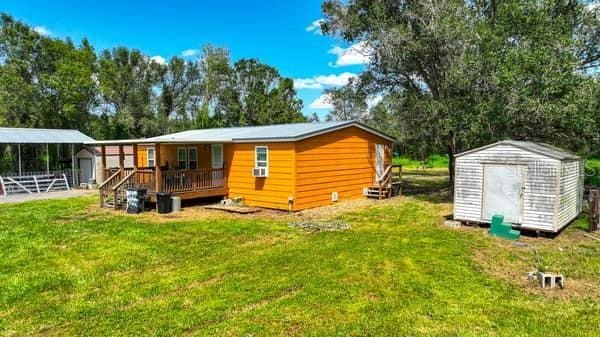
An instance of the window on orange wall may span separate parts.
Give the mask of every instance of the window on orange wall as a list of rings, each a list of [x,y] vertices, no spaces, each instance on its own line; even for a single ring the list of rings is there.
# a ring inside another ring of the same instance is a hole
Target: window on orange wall
[[[187,151],[185,147],[181,147],[179,148],[177,153],[178,153],[177,157],[178,159],[178,163],[177,168],[180,169],[187,169]]]
[[[146,153],[147,155],[147,166],[149,167],[153,167],[156,165],[155,160],[155,149],[153,148],[148,148]]]
[[[255,149],[255,168],[264,167],[268,169],[268,147],[266,146],[256,146]]]
[[[197,158],[198,156],[196,147],[192,147],[188,148],[188,168],[192,170],[194,170],[198,168],[198,160]]]

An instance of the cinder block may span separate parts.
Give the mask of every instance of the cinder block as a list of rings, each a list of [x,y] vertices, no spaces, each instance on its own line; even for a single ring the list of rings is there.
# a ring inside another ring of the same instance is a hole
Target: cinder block
[[[444,223],[444,224],[446,227],[455,228],[459,228],[461,227],[461,223],[460,221],[452,220],[446,220]]]

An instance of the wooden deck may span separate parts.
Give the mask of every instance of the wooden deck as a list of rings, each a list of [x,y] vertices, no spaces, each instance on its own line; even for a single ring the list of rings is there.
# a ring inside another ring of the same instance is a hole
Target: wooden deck
[[[137,188],[146,189],[151,202],[156,202],[156,193],[161,192],[166,192],[179,197],[183,200],[209,197],[226,196],[229,192],[224,168],[218,169],[174,170],[157,170],[152,167],[147,167],[143,168],[136,168],[112,169],[107,171],[106,175],[110,174],[106,180],[99,186],[101,207],[109,207],[117,209],[123,205],[125,200],[125,191],[129,188]]]

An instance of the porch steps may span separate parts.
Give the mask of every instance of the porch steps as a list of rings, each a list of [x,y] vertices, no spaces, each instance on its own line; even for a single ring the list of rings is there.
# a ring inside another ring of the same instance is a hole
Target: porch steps
[[[365,195],[368,198],[372,198],[379,199],[381,195],[381,198],[386,198],[391,196],[391,187],[381,187],[374,185],[367,188]]]

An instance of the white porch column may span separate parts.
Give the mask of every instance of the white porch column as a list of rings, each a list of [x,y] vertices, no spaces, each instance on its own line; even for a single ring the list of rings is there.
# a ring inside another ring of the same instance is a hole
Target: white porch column
[[[45,144],[46,148],[46,153],[47,157],[46,164],[46,169],[48,175],[50,170],[50,165],[49,148],[49,144],[47,143]]]
[[[78,186],[78,178],[75,169],[76,168],[75,161],[75,155],[74,148],[75,150],[74,144],[71,144],[72,165],[72,182],[73,186]]]
[[[19,176],[22,176],[22,169],[21,152],[21,145],[19,144],[17,144],[18,150],[18,162]]]

